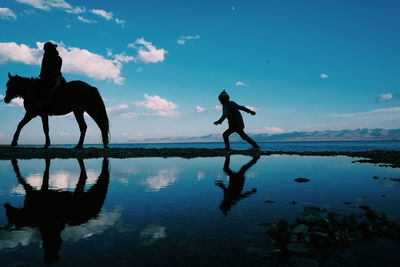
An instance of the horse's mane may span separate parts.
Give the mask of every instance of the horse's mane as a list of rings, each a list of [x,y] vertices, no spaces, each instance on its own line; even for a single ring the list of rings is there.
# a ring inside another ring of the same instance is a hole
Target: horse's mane
[[[14,78],[18,78],[18,79],[26,81],[29,80],[31,82],[33,82],[39,80],[39,78],[35,77],[25,77],[17,75],[15,75]]]

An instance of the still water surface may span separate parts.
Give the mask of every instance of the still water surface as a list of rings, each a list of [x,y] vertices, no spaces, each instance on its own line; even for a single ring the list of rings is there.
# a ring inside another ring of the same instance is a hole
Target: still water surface
[[[90,159],[82,161],[75,159],[55,159],[47,162],[41,159],[10,161],[0,161],[0,204],[9,203],[8,208],[0,207],[0,261],[2,266],[28,265],[37,267],[51,262],[56,266],[80,266],[84,265],[113,266],[259,266],[271,262],[266,256],[271,247],[271,241],[260,223],[275,222],[281,219],[292,220],[308,205],[323,207],[345,213],[358,212],[357,205],[371,205],[382,210],[395,220],[400,219],[400,182],[382,178],[400,178],[400,169],[381,167],[371,164],[351,163],[355,159],[347,157],[309,157],[278,155],[256,158],[234,155],[229,159],[222,157],[186,159],[176,158],[146,158],[124,159]],[[295,183],[294,178],[305,177],[311,180],[307,183]],[[381,179],[372,179],[375,175]],[[274,203],[265,203],[270,199]]]

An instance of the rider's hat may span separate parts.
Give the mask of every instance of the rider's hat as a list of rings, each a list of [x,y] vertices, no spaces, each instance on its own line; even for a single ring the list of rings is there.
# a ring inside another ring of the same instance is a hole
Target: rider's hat
[[[44,45],[44,49],[45,51],[48,50],[52,49],[56,49],[57,45],[50,42],[46,42]]]

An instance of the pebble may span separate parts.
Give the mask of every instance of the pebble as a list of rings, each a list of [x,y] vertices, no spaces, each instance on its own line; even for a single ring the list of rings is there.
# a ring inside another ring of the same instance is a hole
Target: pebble
[[[308,182],[311,180],[307,178],[298,177],[300,178],[296,178],[295,181],[299,183],[303,183]]]
[[[310,252],[310,248],[305,244],[301,243],[290,243],[286,245],[287,250],[290,252],[297,254],[308,254]]]
[[[312,259],[308,258],[291,256],[291,257],[288,258],[288,263],[290,266],[297,267],[317,267],[319,266],[318,262]]]
[[[295,234],[298,234],[306,232],[308,232],[308,226],[307,226],[304,224],[301,224],[297,225],[293,230],[292,228],[292,232]]]

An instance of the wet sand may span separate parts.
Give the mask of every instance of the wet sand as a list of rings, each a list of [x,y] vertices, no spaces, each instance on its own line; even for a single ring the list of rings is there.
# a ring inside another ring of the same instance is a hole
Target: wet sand
[[[208,157],[219,157],[227,155],[226,151],[222,149],[190,148],[163,148],[159,149],[153,148],[109,148],[105,149],[99,148],[85,148],[81,149],[67,148],[51,148],[47,149],[39,148],[35,148],[0,146],[0,160],[19,159],[52,158],[99,158],[103,157],[114,158],[131,158],[154,157],[178,157],[185,158]],[[379,164],[391,167],[400,167],[400,151],[387,151],[379,150],[360,152],[334,152],[330,151],[320,152],[303,152],[281,151],[264,151],[256,152],[248,150],[232,150],[230,154],[235,155],[263,156],[276,155],[322,156],[346,156],[358,158],[355,162],[362,162]]]

